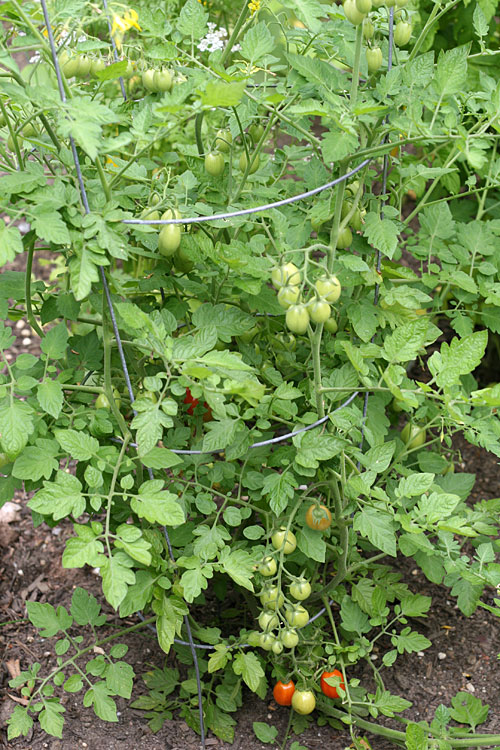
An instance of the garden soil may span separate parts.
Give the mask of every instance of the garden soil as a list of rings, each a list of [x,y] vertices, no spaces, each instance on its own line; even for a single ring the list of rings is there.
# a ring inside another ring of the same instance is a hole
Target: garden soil
[[[0,525],[0,746],[20,750],[200,750],[200,739],[179,717],[168,720],[157,734],[152,733],[142,712],[130,708],[125,700],[118,698],[119,722],[107,723],[96,718],[90,709],[83,708],[81,695],[65,695],[65,724],[62,740],[45,735],[36,722],[28,737],[7,742],[5,721],[21,697],[18,691],[7,686],[10,677],[36,661],[42,665],[40,673],[45,674],[55,665],[53,642],[42,638],[26,619],[26,600],[69,606],[74,587],[81,585],[100,599],[100,579],[90,568],[65,570],[60,562],[65,540],[72,534],[71,523],[65,522],[55,529],[43,526],[33,528],[25,494],[19,493],[15,499],[19,507],[10,521]],[[489,718],[477,731],[500,733],[500,685],[497,656],[500,649],[500,620],[480,609],[471,617],[465,618],[448,595],[447,589],[433,585],[408,561],[400,560],[400,574],[413,591],[432,596],[433,604],[428,617],[419,619],[413,626],[433,642],[424,653],[400,656],[395,667],[383,672],[386,689],[413,702],[405,716],[416,721],[431,720],[439,704],[449,705],[453,696],[460,690],[469,692],[490,706]],[[289,709],[276,706],[271,695],[263,702],[247,691],[245,707],[238,713],[234,744],[230,745],[209,734],[206,743],[207,750],[263,750],[270,747],[257,740],[252,727],[253,722],[264,722],[276,726],[280,746],[286,730]],[[460,457],[455,469],[475,473],[477,478],[471,501],[500,496],[500,480],[496,456],[462,442],[456,442]],[[151,632],[141,631],[122,638],[129,646],[127,657],[137,675],[132,700],[145,691],[141,676],[151,665],[163,666],[165,659]],[[306,750],[342,750],[350,745],[350,736],[328,726],[317,727],[312,720],[310,727],[299,737],[291,737],[286,745],[287,750],[295,740]],[[26,350],[37,354],[38,341],[24,321],[11,323],[16,339],[11,358]],[[365,735],[373,750],[389,750],[395,746],[381,738]],[[373,689],[372,672],[367,665],[357,676]],[[380,660],[389,643],[380,641],[380,651],[374,655]],[[20,255],[12,269],[24,270],[24,258]],[[47,276],[47,266],[34,268],[37,276]],[[402,725],[387,718],[386,724],[400,730]],[[492,605],[495,592],[491,591],[484,600]],[[103,606],[112,621],[114,616],[109,607]],[[111,625],[101,637],[115,631]]]

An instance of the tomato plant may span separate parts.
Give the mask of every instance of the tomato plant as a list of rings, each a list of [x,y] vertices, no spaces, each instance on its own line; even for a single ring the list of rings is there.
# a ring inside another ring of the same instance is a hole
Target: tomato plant
[[[500,456],[498,422],[499,388],[489,385],[500,347],[498,105],[499,62],[495,4],[392,0],[348,0],[338,4],[183,0],[110,6],[110,22],[99,5],[62,0],[48,5],[49,35],[41,3],[28,0],[4,6],[0,36],[0,357],[0,469],[0,504],[24,491],[36,528],[66,523],[61,564],[95,570],[120,639],[146,624],[156,629],[157,648],[171,655],[165,667],[144,675],[150,692],[136,701],[156,729],[172,714],[200,731],[197,692],[202,691],[205,727],[226,742],[234,738],[233,714],[249,689],[261,698],[279,680],[295,682],[296,712],[311,713],[317,683],[355,673],[346,703],[317,702],[319,722],[351,727],[353,745],[368,728],[403,747],[409,737],[377,721],[388,705],[399,715],[409,704],[364,679],[366,664],[378,686],[402,656],[431,645],[418,628],[433,604],[402,571],[409,561],[467,616],[479,607],[493,618],[498,572],[495,556],[499,527],[497,499],[477,501],[469,471],[452,472],[457,439]],[[39,666],[27,667],[10,686],[24,696],[9,720],[9,739],[34,731],[64,732],[60,697],[74,689],[102,719],[116,720],[116,696],[130,695],[134,682],[122,650],[105,641],[97,654],[79,646],[75,632],[91,629],[85,644],[99,643],[99,600],[77,588],[68,610],[54,608],[56,596],[26,604],[33,625],[49,622],[62,660],[47,677]],[[408,736],[422,733],[422,746],[436,741],[429,729],[408,723]],[[455,731],[441,715],[439,739],[453,746]],[[30,352],[22,352],[23,321],[34,332]],[[308,721],[293,713],[294,732]],[[198,685],[196,665],[209,679]],[[383,636],[384,652],[371,659]]]

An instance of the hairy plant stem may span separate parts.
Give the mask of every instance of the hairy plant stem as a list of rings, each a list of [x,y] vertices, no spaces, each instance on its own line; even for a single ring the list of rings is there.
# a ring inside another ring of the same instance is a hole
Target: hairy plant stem
[[[46,335],[39,325],[34,315],[32,306],[31,291],[31,279],[34,249],[34,238],[30,243],[27,256],[25,278],[25,290],[27,318],[33,330],[42,338]]]
[[[234,45],[236,44],[238,36],[249,12],[248,4],[247,0],[244,0],[240,13],[235,25],[221,56],[220,63],[223,67],[225,64],[227,59],[231,52]]]

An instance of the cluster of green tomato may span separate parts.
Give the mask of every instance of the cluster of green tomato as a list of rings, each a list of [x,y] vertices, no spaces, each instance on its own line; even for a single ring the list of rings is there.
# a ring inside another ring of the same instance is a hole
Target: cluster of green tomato
[[[314,287],[314,295],[308,303],[302,302],[302,278],[301,273],[295,264],[289,262],[281,266],[274,268],[271,275],[273,285],[278,291],[277,295],[279,304],[286,310],[286,325],[292,333],[302,334],[306,332],[311,321],[317,324],[323,324],[328,331],[333,333],[337,332],[337,324],[335,319],[331,317],[331,305],[337,302],[341,293],[341,286],[335,275],[326,275],[316,280]]]
[[[233,146],[233,137],[230,129],[220,129],[216,135],[214,147],[211,151],[206,154],[204,162],[206,172],[212,177],[218,177],[223,174],[225,167],[225,154],[230,152]],[[239,158],[238,165],[241,172],[255,173],[259,167],[260,163],[260,158],[258,153],[251,153],[243,150]],[[260,124],[255,123],[249,128],[248,133],[254,146],[259,141],[264,133],[264,127]]]
[[[260,601],[264,608],[257,619],[262,632],[258,633],[258,645],[265,650],[270,651],[277,655],[281,654],[284,648],[294,648],[299,642],[298,630],[309,623],[309,613],[301,603],[311,595],[311,583],[302,577],[294,577],[287,573],[292,581],[288,588],[289,599],[285,600],[279,584],[266,581],[260,594]],[[295,550],[297,545],[296,537],[291,531],[282,526],[271,536],[271,544],[275,551],[274,555],[266,555],[258,566],[258,571],[263,578],[270,579],[276,577],[278,566],[275,554],[291,555]],[[307,510],[305,520],[308,527],[318,531],[324,531],[331,526],[332,516],[326,505],[315,502]],[[279,627],[279,635],[274,631]]]
[[[384,5],[389,8],[396,5],[398,16],[401,8],[407,4],[408,0],[345,0],[343,7],[346,17],[353,25],[357,26],[363,23],[363,36],[369,43],[365,53],[369,73],[372,74],[377,72],[381,68],[383,61],[382,50],[378,44],[373,44],[372,41],[375,31],[375,26],[368,16],[373,7],[377,9]],[[410,40],[412,32],[412,23],[397,17],[393,35],[394,43],[398,46],[405,46]]]
[[[17,134],[17,139],[21,144],[24,138],[28,138],[36,136],[37,132],[35,128],[31,123],[27,123]],[[7,139],[6,144],[8,149],[13,152],[15,149],[14,141],[10,133]],[[0,127],[3,127],[6,123],[5,117],[0,112]]]
[[[142,73],[142,84],[146,90],[152,93],[163,93],[171,91],[173,84],[173,77],[170,71],[166,69],[157,70],[149,69]]]
[[[76,54],[72,54],[64,49],[59,56],[59,64],[66,78],[70,78],[74,77],[81,78],[86,78],[90,75],[96,77],[98,73],[106,68],[106,62],[101,58],[91,58],[84,54],[80,55]],[[132,67],[130,67],[130,74],[132,74]]]

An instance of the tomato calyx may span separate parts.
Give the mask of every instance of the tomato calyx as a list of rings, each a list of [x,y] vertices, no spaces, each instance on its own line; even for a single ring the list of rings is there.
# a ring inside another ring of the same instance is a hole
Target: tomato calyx
[[[312,503],[306,512],[305,520],[308,527],[314,530],[321,531],[326,530],[331,525],[332,519],[332,515],[329,509],[324,504]]]

